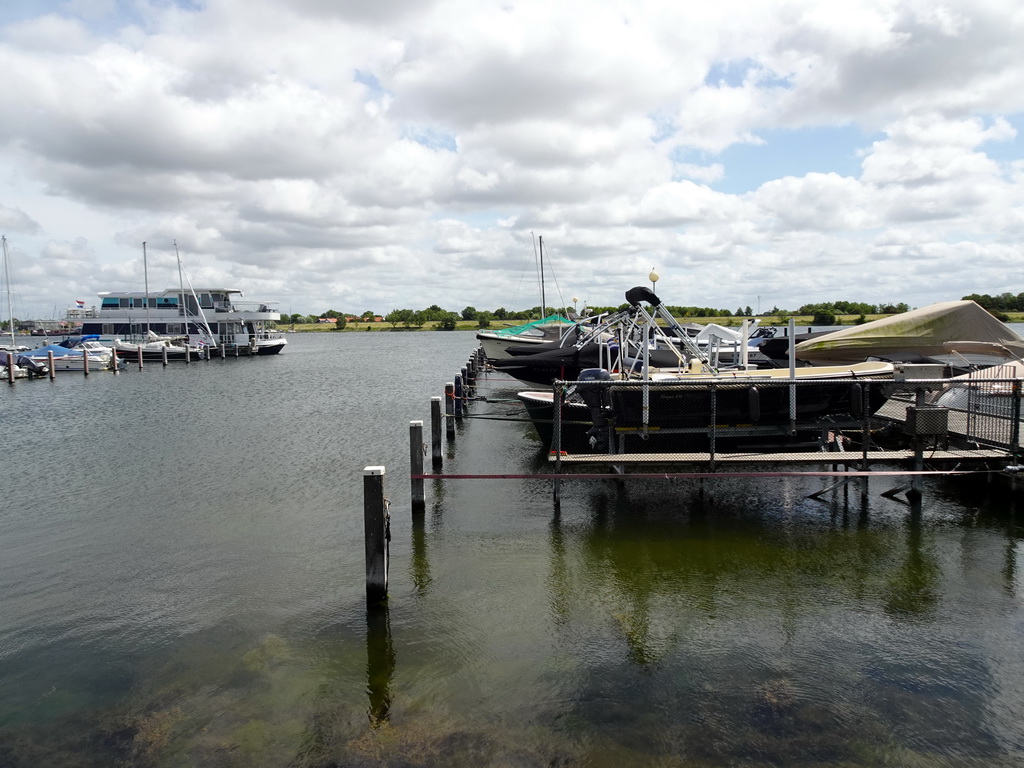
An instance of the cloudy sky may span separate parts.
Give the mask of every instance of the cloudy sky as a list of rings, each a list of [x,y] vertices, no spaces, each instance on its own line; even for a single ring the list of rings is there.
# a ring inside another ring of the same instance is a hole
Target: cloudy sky
[[[659,294],[668,304],[770,309],[839,299],[921,306],[971,293],[1024,292],[1020,268],[1024,254],[1024,6],[1017,0],[718,0],[714,2],[533,0],[2,0],[0,12],[0,233],[7,235],[16,316],[48,318],[101,291],[143,288],[142,243],[147,243],[150,288],[177,286],[175,242],[192,283],[237,288],[286,312],[375,311],[430,306],[524,309],[539,304],[535,240],[543,237],[548,304],[616,305],[656,267]]]

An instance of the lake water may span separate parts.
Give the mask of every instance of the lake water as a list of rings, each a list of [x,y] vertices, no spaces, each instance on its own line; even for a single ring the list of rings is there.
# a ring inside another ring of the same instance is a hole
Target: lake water
[[[681,766],[685,765],[1014,766],[1024,764],[1024,589],[1020,522],[1013,499],[980,478],[926,480],[921,512],[881,495],[896,478],[873,479],[864,500],[855,486],[808,499],[828,478],[721,479],[698,486],[687,480],[565,481],[557,513],[547,480],[428,481],[426,513],[414,517],[409,502],[409,421],[429,421],[430,401],[473,352],[472,333],[437,333],[293,334],[281,356],[58,377],[6,387],[0,400],[8,467],[0,519],[0,766]],[[529,424],[498,419],[517,414],[514,383],[494,377],[480,388],[491,402],[475,403],[446,452],[445,473],[546,472]],[[367,611],[364,583],[362,469],[383,464],[392,520],[390,595],[386,609]]]

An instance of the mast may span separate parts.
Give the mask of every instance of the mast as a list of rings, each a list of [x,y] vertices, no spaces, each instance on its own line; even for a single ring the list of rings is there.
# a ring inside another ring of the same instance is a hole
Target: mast
[[[186,298],[183,287],[181,262],[176,240],[173,241],[175,250],[179,279],[179,297],[180,305],[179,309],[185,325],[186,346],[188,342],[188,319],[186,309]]]
[[[211,344],[217,345],[217,340],[212,331],[195,291],[190,279],[186,273],[184,278],[188,280],[190,291],[203,322],[207,336]],[[183,289],[183,284],[181,284],[182,272],[180,256],[175,239],[174,244],[178,266],[179,276],[179,282],[181,286],[181,294],[182,308],[184,311],[186,298]],[[187,336],[187,325],[188,313],[183,311],[186,327],[186,338]],[[186,339],[186,344],[188,343],[188,339]]]
[[[543,255],[543,240],[542,236],[538,236],[539,248],[540,270],[540,276],[541,298],[542,303],[541,308],[541,318],[546,317],[546,309],[545,286],[544,276]]]
[[[9,268],[9,257],[6,236],[2,236],[2,248],[4,271],[4,277],[6,285],[8,310],[9,330],[12,350],[16,346],[15,341],[14,320],[11,296],[11,282]]]
[[[146,250],[146,242],[143,240],[144,270],[145,303],[146,313],[147,341],[150,334],[150,317],[149,300],[148,277],[148,268]]]

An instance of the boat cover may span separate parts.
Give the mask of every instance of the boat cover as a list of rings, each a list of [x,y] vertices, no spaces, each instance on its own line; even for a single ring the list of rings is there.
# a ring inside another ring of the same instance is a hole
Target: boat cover
[[[33,349],[23,354],[35,358],[41,358],[46,359],[50,351],[55,358],[68,357],[73,357],[80,358],[84,353],[80,350],[70,349],[58,344],[52,344]]]
[[[862,361],[869,357],[907,362],[949,357],[949,348],[943,345],[947,342],[987,342],[1004,346],[1013,357],[1024,358],[1024,339],[974,301],[963,300],[940,303],[808,339],[797,344],[794,351],[797,359],[815,364],[842,364]]]
[[[554,314],[522,325],[495,330],[490,333],[499,336],[514,336],[522,334],[534,328],[539,326],[571,324],[572,321],[558,314]]]
[[[100,336],[95,334],[89,334],[88,335],[71,337],[57,344],[60,346],[70,349],[74,349],[86,341],[100,341]]]

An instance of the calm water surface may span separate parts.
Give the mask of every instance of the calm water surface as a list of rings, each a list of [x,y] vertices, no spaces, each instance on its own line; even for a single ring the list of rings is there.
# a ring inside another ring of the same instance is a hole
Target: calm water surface
[[[283,355],[77,376],[5,386],[0,404],[8,451],[5,501],[0,507],[0,766],[594,766],[655,765],[1013,766],[1024,764],[1024,591],[1021,572],[1021,529],[1012,500],[980,480],[928,482],[920,514],[880,494],[898,481],[874,479],[864,500],[855,486],[808,500],[828,479],[719,480],[699,488],[689,481],[568,482],[557,514],[546,481],[452,481],[430,483],[425,515],[410,514],[408,471],[408,421],[429,418],[429,403],[467,358],[476,341],[467,333],[293,334]],[[446,473],[543,472],[529,424],[487,418],[466,419],[446,451]],[[362,468],[385,464],[393,534],[389,605],[368,613],[364,596]],[[481,388],[491,402],[473,404],[474,417],[516,415],[515,384],[494,377]]]

